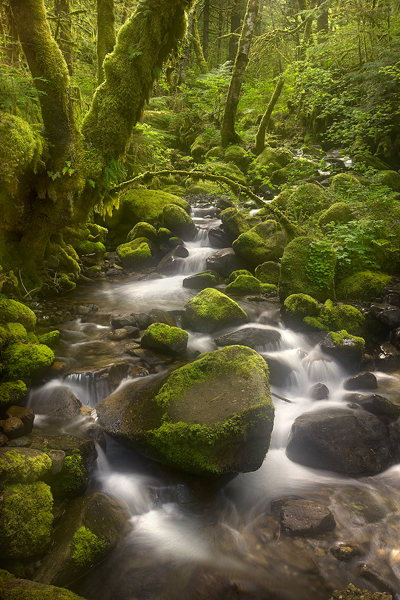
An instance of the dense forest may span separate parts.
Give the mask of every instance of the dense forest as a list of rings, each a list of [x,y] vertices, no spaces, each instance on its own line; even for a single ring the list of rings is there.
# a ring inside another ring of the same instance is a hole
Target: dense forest
[[[57,599],[260,600],[390,599],[400,595],[398,547],[399,486],[383,477],[400,463],[399,395],[400,345],[400,0],[0,0],[0,511],[0,600]],[[140,464],[138,480],[112,478],[103,436],[130,452],[129,461]],[[280,484],[262,492],[268,501],[244,499],[255,481],[240,476],[269,471]],[[153,529],[143,515],[158,515]],[[352,584],[370,589],[363,597]],[[286,462],[273,463],[279,449]]]

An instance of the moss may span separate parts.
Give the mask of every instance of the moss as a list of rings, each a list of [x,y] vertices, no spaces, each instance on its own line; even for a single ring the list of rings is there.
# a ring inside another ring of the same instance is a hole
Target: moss
[[[73,280],[73,274],[68,274],[62,273],[58,278],[57,280],[58,284],[63,291],[68,291],[72,290],[76,288],[76,284]]]
[[[312,329],[316,331],[319,331],[328,332],[330,328],[326,325],[318,318],[307,316],[303,318],[303,320],[306,325]]]
[[[232,180],[242,185],[247,185],[247,181],[240,168],[233,163],[229,163],[216,161],[208,164],[207,167],[207,171],[213,174],[222,176],[227,177]]]
[[[191,218],[184,209],[176,204],[172,203],[164,206],[161,218],[162,225],[173,232],[177,236],[185,240],[191,240],[195,236],[196,228]]]
[[[173,236],[172,232],[168,229],[164,227],[160,227],[157,232],[157,237],[159,245],[160,244],[164,243],[168,243],[169,239]]]
[[[259,223],[259,218],[254,217],[250,217],[245,213],[233,207],[231,207],[222,211],[220,215],[225,233],[226,233],[231,241],[235,240],[243,233],[249,230]]]
[[[321,309],[317,301],[313,298],[306,294],[301,293],[297,294],[293,294],[287,297],[284,302],[284,307],[286,312],[289,316],[296,317],[315,317],[320,315]]]
[[[0,300],[0,323],[8,322],[19,323],[23,325],[27,331],[33,331],[36,324],[36,317],[34,313],[30,308],[19,302],[14,300],[1,297]]]
[[[339,196],[346,198],[350,196],[355,189],[360,189],[361,183],[356,178],[351,175],[343,173],[339,173],[332,178],[330,185],[330,191]]]
[[[181,196],[179,197],[186,195],[186,189],[182,186],[175,184],[169,184],[171,185],[167,185],[162,188],[162,191],[177,196]]]
[[[347,331],[343,330],[336,332],[330,332],[330,335],[336,347],[344,347],[350,344],[353,348],[358,350],[361,355],[364,353],[365,347],[365,341],[362,337],[354,336],[350,335]]]
[[[221,193],[225,188],[220,184],[208,181],[188,181],[186,189],[186,195],[196,195],[200,194],[209,195],[221,195]]]
[[[323,212],[319,218],[318,223],[321,227],[327,224],[332,222],[337,223],[347,223],[353,219],[354,217],[353,213],[349,205],[343,202],[339,202],[334,204],[329,208]]]
[[[175,354],[183,354],[186,350],[189,335],[185,330],[162,323],[154,323],[147,328],[142,338],[141,342],[143,347],[154,348],[169,351]]]
[[[252,275],[248,270],[244,269],[238,269],[240,270],[233,271],[230,275],[228,279],[228,284],[232,283],[235,279],[241,275],[252,276]]]
[[[378,173],[377,177],[380,182],[396,192],[400,191],[400,174],[393,170],[382,170]]]
[[[344,279],[337,287],[337,298],[343,301],[347,300],[360,301],[369,301],[375,297],[379,297],[381,294],[384,287],[390,283],[392,276],[382,273],[367,271],[358,272]]]
[[[46,368],[50,366],[54,360],[54,353],[50,348],[42,344],[25,344],[21,342],[17,342],[7,347],[3,354],[3,358],[10,377],[17,378],[32,377],[39,374]]]
[[[54,330],[49,332],[48,332],[38,337],[39,343],[47,346],[53,349],[54,348],[58,345],[60,338],[60,331],[58,330]]]
[[[22,340],[26,340],[28,339],[28,335],[26,330],[24,326],[19,323],[8,323],[6,326],[10,335],[9,342],[16,342]]]
[[[236,254],[255,266],[268,261],[276,261],[282,256],[287,240],[286,235],[281,226],[275,220],[268,220],[257,225],[248,231],[242,234],[233,242],[232,246]]]
[[[95,223],[87,222],[86,226],[90,233],[90,235],[89,239],[92,241],[99,241],[103,243],[107,240],[106,239],[108,232],[107,228],[105,228]]]
[[[290,196],[287,202],[287,212],[298,220],[302,217],[311,217],[316,213],[329,207],[330,203],[329,197],[323,189],[315,184],[308,183],[299,186]]]
[[[279,280],[280,274],[281,269],[279,263],[271,261],[266,261],[256,267],[255,272],[255,277],[263,283],[268,284],[272,284],[277,285]]]
[[[245,172],[251,160],[249,155],[241,146],[235,145],[231,145],[226,149],[225,154],[224,160],[227,162],[231,162],[241,169],[242,172]]]
[[[157,230],[150,224],[145,222],[141,222],[136,224],[133,228],[128,234],[127,238],[127,242],[133,241],[134,239],[141,238],[146,238],[156,244],[157,238]]]
[[[50,542],[51,528],[53,517],[52,512],[53,498],[49,486],[42,482],[30,484],[17,484],[9,486],[4,490],[0,507],[0,524],[2,532],[2,537],[0,541],[0,555],[6,558],[26,558],[42,553]]]
[[[221,292],[212,288],[207,288],[200,292],[187,303],[184,318],[184,322],[192,329],[206,333],[212,332],[227,326],[238,325],[242,323],[247,322],[248,318],[246,314],[237,303]]]
[[[365,323],[365,319],[360,311],[351,305],[335,305],[329,300],[327,300],[322,309],[320,317],[322,322],[332,331],[345,330],[352,334],[356,334],[361,330]]]
[[[2,485],[7,486],[16,483],[33,483],[43,478],[46,473],[51,469],[52,463],[50,457],[40,451],[20,449],[8,449],[0,448],[0,478]]]
[[[223,146],[214,146],[206,153],[205,157],[206,159],[210,159],[214,158],[222,160],[224,157],[225,153],[224,148],[221,147]]]
[[[116,251],[121,260],[124,267],[138,270],[152,265],[155,254],[155,250],[150,241],[145,238],[138,238],[129,243],[123,244],[117,247]]]
[[[0,350],[2,349],[10,342],[11,338],[11,334],[10,332],[7,324],[3,325],[5,326],[0,326]]]
[[[7,592],[6,600],[84,600],[83,598],[68,590],[52,586],[48,586],[37,584],[25,580],[22,586],[18,581],[18,585],[14,589],[10,586],[6,586],[6,594]]]
[[[191,155],[195,162],[202,163],[206,154],[210,149],[218,144],[219,140],[219,133],[216,129],[212,128],[207,128],[203,133],[197,136],[190,148]]]
[[[78,243],[75,248],[79,256],[86,255],[94,254],[98,256],[102,256],[106,253],[106,248],[102,242],[96,242],[88,240],[85,240]]]
[[[89,480],[88,473],[81,455],[77,453],[65,457],[64,463],[61,472],[56,476],[52,485],[53,494],[58,498],[71,498],[77,496],[85,490]]]
[[[27,388],[24,382],[19,380],[20,381],[1,383],[0,386],[0,409],[2,412],[8,409],[10,406],[22,404],[26,397]]]
[[[216,287],[221,283],[221,279],[219,275],[215,272],[208,270],[193,275],[188,277],[183,280],[183,287],[191,289],[200,290],[207,288]]]
[[[276,148],[266,147],[260,155],[256,158],[256,163],[264,167],[268,170],[268,173],[271,173],[279,169],[283,168],[290,163],[292,159],[292,155],[290,151],[284,148]]]
[[[86,527],[82,526],[75,534],[73,540],[73,552],[71,559],[74,564],[76,569],[80,571],[91,567],[102,559],[109,546],[107,539],[100,539]]]
[[[246,294],[259,294],[263,292],[263,285],[260,281],[250,274],[248,275],[242,274],[235,278],[231,283],[226,286],[226,293],[231,294],[237,294],[241,295]]]
[[[38,344],[39,342],[39,341],[36,335],[32,332],[28,332],[26,337],[26,341],[27,341],[33,344]]]

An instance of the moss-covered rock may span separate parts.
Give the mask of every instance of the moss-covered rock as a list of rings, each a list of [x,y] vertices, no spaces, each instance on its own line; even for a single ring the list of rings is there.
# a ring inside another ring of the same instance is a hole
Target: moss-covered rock
[[[33,483],[44,478],[51,468],[52,462],[48,455],[38,450],[27,448],[3,448],[0,448],[0,479],[2,487],[17,483]]]
[[[400,191],[400,174],[393,170],[381,170],[377,176],[380,182],[393,190],[397,192]]]
[[[54,360],[54,353],[50,348],[42,344],[33,344],[18,342],[9,345],[3,353],[3,360],[9,377],[17,379],[19,378],[34,377],[40,375],[45,369],[51,365]]]
[[[245,173],[250,162],[251,162],[251,158],[248,153],[240,146],[236,145],[232,145],[227,148],[225,152],[224,159],[227,162],[231,162],[241,169],[241,171]]]
[[[186,331],[177,327],[172,327],[163,323],[152,323],[146,330],[142,338],[141,343],[144,348],[157,349],[162,350],[175,355],[180,355],[186,352],[189,335]]]
[[[389,275],[383,273],[368,271],[361,271],[363,272],[358,272],[342,280],[337,287],[337,299],[343,301],[349,300],[358,301],[369,301],[374,298],[380,296],[384,287],[389,283],[392,277]]]
[[[331,201],[327,193],[320,187],[312,183],[308,183],[301,185],[292,193],[287,202],[287,209],[288,213],[294,216],[298,220],[301,218],[308,218],[312,216],[316,213],[327,209],[331,203]]]
[[[191,218],[183,208],[175,204],[172,203],[165,206],[162,213],[161,220],[163,226],[173,232],[177,236],[185,240],[189,240],[193,239],[196,233],[196,228]]]
[[[36,324],[36,317],[34,313],[31,309],[20,302],[7,298],[1,294],[0,299],[0,323],[19,323],[24,326],[27,331],[33,331]]]
[[[121,245],[117,247],[116,251],[122,262],[123,266],[130,269],[139,271],[142,269],[153,265],[155,260],[156,252],[155,246],[146,238],[137,238],[130,242]]]
[[[86,490],[89,480],[89,474],[84,461],[80,453],[76,452],[65,457],[65,459],[61,470],[51,481],[51,488],[54,495],[57,499],[73,498],[84,492]]]
[[[375,169],[379,170],[383,170],[387,169],[387,165],[375,156],[368,154],[357,153],[353,158],[355,163],[362,163]]]
[[[336,262],[336,255],[332,247],[328,242],[324,242],[311,237],[297,237],[286,246],[281,262],[281,274],[279,282],[279,295],[282,301],[292,294],[308,294],[322,303],[329,298],[335,298],[334,278]]]
[[[210,149],[218,144],[220,140],[220,135],[217,130],[212,128],[207,128],[202,134],[198,135],[193,143],[190,148],[191,155],[195,162],[199,163],[203,162],[206,154]]]
[[[236,254],[250,263],[255,266],[268,261],[276,261],[283,255],[284,249],[287,242],[287,237],[285,232],[277,222],[272,220],[267,220],[257,225],[248,231],[242,234],[233,242],[232,246]]]
[[[286,313],[291,317],[303,319],[305,317],[318,317],[321,311],[321,308],[318,302],[312,297],[304,293],[297,293],[291,295],[286,298],[283,305]]]
[[[2,533],[0,541],[0,556],[4,558],[26,558],[42,553],[50,542],[51,528],[53,517],[52,512],[53,498],[49,486],[42,482],[37,482],[32,484],[16,484],[8,486],[3,492],[0,503],[0,526]]]
[[[128,234],[126,242],[130,242],[138,238],[145,238],[149,240],[154,243],[158,242],[157,241],[157,230],[150,224],[145,222],[141,222],[136,224]]]
[[[55,348],[58,344],[60,339],[60,331],[58,330],[54,330],[49,332],[48,332],[39,336],[38,338],[38,342],[47,346],[51,348],[51,349]]]
[[[322,227],[327,224],[333,222],[336,224],[339,223],[347,223],[353,219],[354,215],[352,210],[349,205],[343,202],[339,202],[334,204],[322,213],[318,220],[319,225]]]
[[[234,279],[231,283],[226,286],[226,293],[233,295],[258,294],[265,293],[269,293],[276,292],[277,289],[275,285],[271,284],[264,284],[250,274],[248,275],[240,275]]]
[[[220,217],[221,218],[224,230],[230,241],[237,239],[242,234],[249,230],[259,223],[260,219],[255,217],[251,217],[242,211],[233,207],[229,207],[221,212]]]
[[[215,287],[221,283],[221,279],[219,275],[215,271],[207,270],[200,273],[195,274],[188,277],[183,280],[183,287],[190,289],[201,290],[208,288]]]
[[[336,195],[344,198],[351,197],[352,192],[355,190],[359,191],[362,186],[359,180],[355,177],[349,174],[343,173],[339,173],[332,178],[330,184],[330,191]]]
[[[18,381],[1,383],[0,386],[0,411],[3,412],[11,406],[18,405],[22,404],[26,397],[27,388],[25,383],[19,379]]]
[[[288,149],[284,148],[273,148],[267,146],[260,155],[256,158],[256,163],[268,169],[270,173],[283,168],[291,162],[292,158],[292,154]]]
[[[205,158],[208,159],[213,159],[213,158],[221,160],[224,158],[225,152],[224,148],[221,146],[214,146],[206,153]]]
[[[68,590],[57,587],[45,585],[25,579],[19,579],[12,577],[5,577],[5,571],[0,571],[0,582],[2,578],[4,582],[4,596],[0,596],[3,600],[85,600],[80,596],[79,596]],[[25,568],[23,571],[25,578]]]
[[[332,331],[346,330],[349,334],[359,334],[365,323],[365,319],[360,311],[351,305],[333,305],[332,300],[327,300],[324,305],[321,311],[320,318],[323,324],[327,326]]]
[[[255,275],[262,283],[278,285],[281,269],[280,264],[276,262],[272,261],[267,261],[257,266],[255,270]]]
[[[232,283],[235,279],[241,275],[252,276],[252,273],[249,271],[245,269],[238,269],[240,270],[233,271],[229,276],[228,280],[228,284]]]
[[[88,223],[73,227],[68,227],[63,230],[62,236],[65,243],[64,248],[65,250],[66,245],[71,245],[75,250],[79,256],[94,254],[100,257],[104,255],[106,250],[104,244],[105,238],[107,234],[107,229],[92,223]]]
[[[334,332],[329,332],[321,343],[321,349],[326,353],[333,357],[344,365],[350,371],[359,367],[365,348],[365,340],[361,337],[352,335],[344,330]]]
[[[237,303],[221,292],[212,288],[206,288],[189,301],[185,308],[185,313],[183,317],[184,326],[195,331],[210,333],[225,327],[243,324],[248,320],[247,314],[243,311]]]

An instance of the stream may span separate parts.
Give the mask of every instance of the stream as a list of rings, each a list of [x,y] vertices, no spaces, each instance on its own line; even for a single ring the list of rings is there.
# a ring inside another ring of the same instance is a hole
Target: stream
[[[131,531],[113,554],[72,586],[72,590],[90,600],[158,600],[237,599],[328,600],[334,589],[344,589],[349,583],[376,591],[389,591],[400,599],[400,465],[396,465],[377,476],[356,479],[294,463],[284,453],[293,420],[304,412],[337,407],[346,408],[344,381],[349,375],[339,364],[311,344],[308,337],[285,328],[279,319],[279,300],[246,300],[238,300],[250,318],[252,326],[280,331],[280,340],[257,349],[261,355],[267,355],[286,365],[288,374],[283,386],[271,386],[276,413],[270,449],[261,468],[216,484],[171,472],[146,460],[108,438],[106,454],[99,447],[97,463],[90,491],[101,491],[122,501],[131,512]],[[68,385],[83,404],[94,410],[97,403],[116,389],[105,380],[96,380],[89,372],[121,359],[120,346],[106,338],[111,329],[106,320],[107,315],[125,315],[149,311],[153,307],[178,313],[196,292],[182,287],[183,278],[206,269],[206,258],[217,250],[209,245],[208,230],[221,222],[194,207],[193,219],[199,229],[196,240],[185,244],[190,256],[180,260],[179,273],[170,277],[138,281],[97,279],[95,283],[76,294],[79,302],[95,302],[105,322],[88,322],[79,317],[61,324],[62,342],[57,359],[66,361],[73,373],[62,380],[53,380],[31,393],[42,394],[61,384]],[[281,530],[274,509],[276,499],[294,497],[317,501],[329,507],[335,515],[336,528],[331,532],[308,538],[289,537]],[[377,393],[397,401],[400,375],[375,372],[378,382]],[[203,352],[217,349],[213,336],[189,332],[189,349]],[[358,555],[348,562],[337,560],[330,550],[341,544],[359,548]],[[310,388],[315,383],[324,383],[329,389],[329,399],[318,401],[311,399]],[[292,401],[287,403],[277,395]]]

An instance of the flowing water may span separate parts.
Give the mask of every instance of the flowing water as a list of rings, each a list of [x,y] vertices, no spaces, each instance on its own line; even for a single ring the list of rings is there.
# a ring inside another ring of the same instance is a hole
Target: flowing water
[[[302,412],[345,406],[343,382],[348,375],[334,360],[325,355],[304,336],[284,328],[279,319],[279,303],[273,300],[239,302],[249,315],[253,326],[278,332],[274,342],[257,349],[262,355],[275,358],[287,366],[286,377],[279,387],[272,387],[276,409],[275,423],[270,449],[262,466],[257,472],[244,474],[220,484],[204,483],[195,478],[172,474],[160,467],[149,466],[139,456],[108,439],[106,455],[100,447],[93,487],[124,502],[131,515],[131,532],[109,558],[75,585],[74,590],[90,600],[152,600],[241,599],[324,600],[330,598],[332,590],[344,588],[351,582],[359,587],[382,591],[389,589],[400,595],[400,464],[377,476],[355,479],[295,464],[286,457],[285,448],[292,423]],[[217,226],[219,221],[198,214],[195,220],[199,228],[197,240],[186,244],[190,257],[181,260],[180,273],[174,277],[119,283],[99,282],[92,297],[101,312],[123,315],[148,311],[151,307],[180,310],[195,293],[182,287],[183,278],[206,268],[206,257],[216,251],[208,246],[208,228]],[[95,408],[97,402],[108,395],[116,387],[84,370],[93,369],[94,359],[108,365],[117,357],[118,347],[107,341],[109,327],[76,320],[63,325],[63,356],[76,371],[61,383],[70,387],[84,405]],[[311,538],[288,538],[280,529],[278,520],[271,511],[271,500],[294,496],[322,502],[334,512],[337,525],[333,532]],[[377,393],[394,398],[399,387],[399,376],[376,373],[379,385]],[[189,347],[203,352],[218,348],[212,336],[190,332]],[[348,562],[339,562],[330,551],[339,544],[359,547],[359,555]],[[329,400],[315,401],[310,397],[310,387],[319,381],[329,387]],[[61,382],[52,381],[33,393],[48,393]]]

